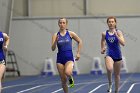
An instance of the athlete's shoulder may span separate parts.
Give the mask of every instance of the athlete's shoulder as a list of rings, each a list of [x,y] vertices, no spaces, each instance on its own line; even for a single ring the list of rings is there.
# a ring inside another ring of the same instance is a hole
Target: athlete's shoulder
[[[7,34],[3,32],[1,33],[5,36],[7,36]]]
[[[77,34],[73,31],[69,30],[68,32],[71,34]]]
[[[73,31],[69,30],[68,29],[68,33],[71,33],[69,34],[74,33]]]
[[[106,34],[106,31],[105,31],[100,34],[103,36],[107,35]]]
[[[76,33],[72,31],[69,30],[68,33],[69,33],[71,37],[74,37],[72,36],[76,34]]]
[[[55,35],[55,36],[59,34],[59,32],[57,32],[53,34]]]
[[[57,37],[58,33],[59,32],[57,32],[53,34],[52,37]]]
[[[9,38],[8,34],[3,32],[2,31],[3,36],[7,38]]]

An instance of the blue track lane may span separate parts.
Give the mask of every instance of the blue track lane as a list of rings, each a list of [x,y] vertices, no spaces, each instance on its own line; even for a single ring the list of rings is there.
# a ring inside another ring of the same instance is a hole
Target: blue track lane
[[[3,86],[2,93],[63,93],[63,90],[62,90],[59,76],[25,76],[27,77],[22,77],[16,80],[9,81],[7,82],[3,82],[2,84]],[[95,75],[86,74],[82,75],[75,75],[74,77],[75,83],[75,87],[73,88],[69,88],[69,93],[107,93],[107,83],[108,83],[106,74],[102,75]],[[121,74],[120,91],[120,93],[139,93],[140,89],[140,74],[138,73],[134,73],[136,74]],[[113,92],[114,90],[114,83],[113,85]]]

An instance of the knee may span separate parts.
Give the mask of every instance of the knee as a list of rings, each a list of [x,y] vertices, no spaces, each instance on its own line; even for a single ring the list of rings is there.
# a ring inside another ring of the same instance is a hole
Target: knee
[[[67,76],[71,76],[72,75],[72,71],[66,70],[65,73]]]
[[[108,72],[112,73],[114,69],[113,70],[113,66],[109,65],[106,65],[106,68]]]
[[[66,82],[62,82],[61,85],[63,86],[67,86],[67,83]]]
[[[120,79],[120,74],[115,74],[115,78],[118,79]]]
[[[61,78],[61,81],[62,85],[66,85],[67,81],[67,79],[65,78]]]
[[[67,83],[65,82],[61,82],[61,86],[64,87],[68,86],[67,85]]]
[[[113,68],[107,68],[107,71],[111,73],[113,72]]]

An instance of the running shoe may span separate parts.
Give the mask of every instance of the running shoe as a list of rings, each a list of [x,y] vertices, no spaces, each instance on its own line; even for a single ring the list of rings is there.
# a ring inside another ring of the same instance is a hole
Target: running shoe
[[[69,82],[70,88],[74,87],[74,80],[72,76],[69,78]]]
[[[112,92],[112,84],[109,84],[107,92],[110,93]]]

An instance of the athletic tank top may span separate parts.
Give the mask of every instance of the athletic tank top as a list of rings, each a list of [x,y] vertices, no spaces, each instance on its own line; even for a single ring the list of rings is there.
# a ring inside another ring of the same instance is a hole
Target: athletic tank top
[[[5,58],[3,50],[3,46],[4,40],[3,34],[4,33],[0,32],[0,61],[5,60]]]
[[[70,36],[69,32],[67,30],[66,33],[63,37],[60,33],[60,32],[57,33],[58,37],[57,45],[58,49],[58,52],[71,51],[72,51],[72,38]]]
[[[105,39],[106,40],[107,48],[106,54],[109,56],[110,56],[115,59],[119,59],[122,58],[120,45],[119,42],[119,41],[115,34],[111,35],[110,36],[107,29]]]

